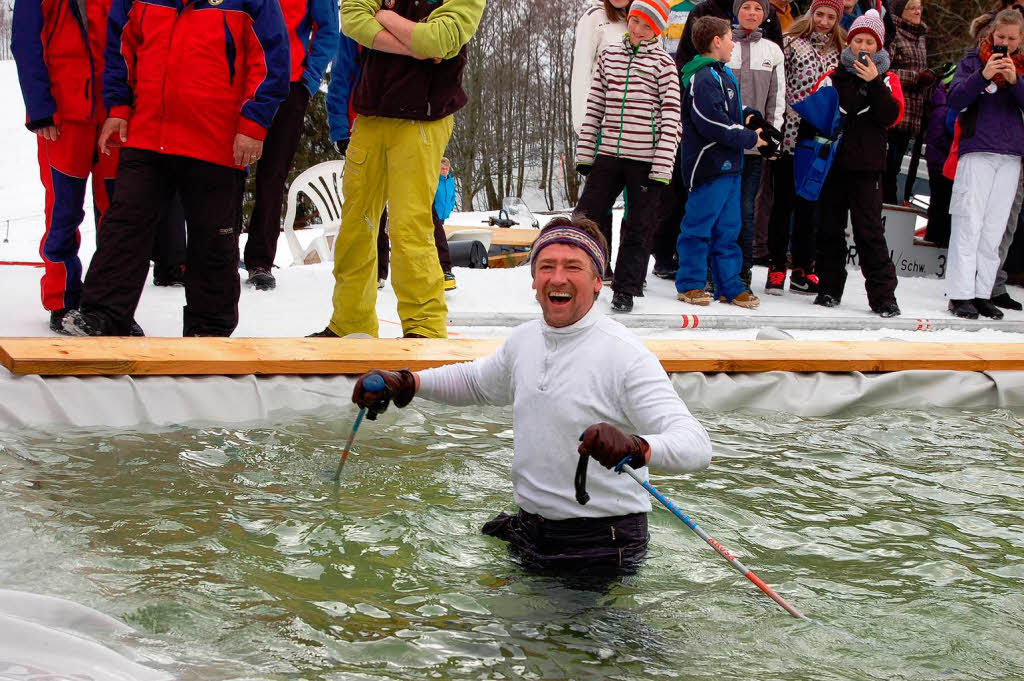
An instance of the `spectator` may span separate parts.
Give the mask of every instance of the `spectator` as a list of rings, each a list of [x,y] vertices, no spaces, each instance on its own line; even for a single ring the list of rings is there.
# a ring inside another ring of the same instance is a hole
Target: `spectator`
[[[625,327],[601,314],[594,305],[602,286],[601,277],[607,246],[595,225],[588,220],[556,218],[543,228],[531,251],[533,282],[544,318],[518,327],[492,356],[469,363],[453,364],[420,372],[373,370],[384,379],[385,392],[369,392],[364,386],[365,375],[357,380],[352,399],[359,407],[380,408],[382,401],[392,399],[397,407],[405,407],[415,396],[455,405],[480,404],[512,407],[515,450],[511,468],[513,495],[519,511],[514,515],[502,513],[483,526],[482,533],[505,540],[526,569],[552,571],[562,574],[607,577],[635,573],[646,556],[648,543],[647,514],[651,508],[648,493],[633,481],[609,470],[628,457],[630,466],[678,473],[700,470],[711,462],[711,444],[705,429],[690,414],[655,357]],[[596,459],[604,468],[591,467],[582,481],[588,497],[584,506],[577,494],[580,453]]]
[[[840,21],[840,25],[843,30],[847,31],[851,28],[854,21],[863,14],[858,0],[843,0],[843,12]]]
[[[274,0],[249,0],[198,9],[192,3],[182,8],[154,4],[136,5],[136,0],[116,0],[111,7],[104,77],[104,102],[109,111],[98,141],[100,153],[109,154],[111,144],[123,143],[117,170],[117,195],[106,217],[84,285],[81,309],[65,316],[64,329],[75,335],[127,335],[145,281],[156,227],[164,224],[173,195],[179,190],[188,232],[183,334],[187,336],[229,336],[237,325],[240,286],[238,267],[244,168],[261,157],[262,141],[288,88],[288,46],[280,5]]]
[[[631,0],[590,0],[591,5],[577,23],[572,64],[570,94],[570,103],[573,127],[578,137],[586,114],[588,94],[597,69],[598,57],[606,47],[619,45],[626,33],[626,18]],[[613,214],[610,208],[606,214],[592,218],[598,225],[608,244],[612,244]],[[609,262],[603,279],[610,283],[614,277]]]
[[[960,113],[958,119],[959,133],[958,158],[950,208],[952,228],[946,282],[949,310],[959,317],[976,319],[979,314],[999,320],[1004,315],[990,300],[999,264],[999,243],[1004,234],[1021,173],[1021,158],[1024,154],[1024,84],[1020,77],[1024,70],[1024,57],[1019,50],[1024,26],[1024,15],[1012,9],[999,12],[977,48],[970,50],[958,66],[948,94],[948,107]]]
[[[342,29],[362,46],[360,72],[353,94],[353,110],[359,115],[352,130],[343,182],[342,223],[335,249],[333,316],[325,329],[312,335],[330,337],[359,332],[377,336],[379,323],[376,314],[376,248],[378,221],[386,204],[389,212],[389,232],[395,249],[393,282],[404,336],[446,338],[446,306],[443,293],[443,276],[432,239],[431,209],[439,163],[453,129],[453,115],[468,101],[460,81],[466,61],[465,46],[477,30],[486,0],[449,0],[439,5],[412,0],[396,0],[383,10],[379,0],[347,0],[342,5]]]
[[[874,9],[881,15],[886,35],[886,42],[884,49],[889,50],[891,41],[895,36],[895,25],[893,21],[894,16],[889,7],[889,0],[842,0],[844,5],[844,12],[840,20],[840,25],[844,31],[849,31],[852,27],[852,22],[870,9]]]
[[[888,148],[883,190],[884,203],[899,204],[898,178],[903,158],[912,139],[921,134],[926,124],[924,116],[925,106],[937,78],[934,72],[928,68],[926,41],[928,27],[922,20],[922,0],[893,0],[892,7],[896,32],[889,49],[892,62],[890,70],[898,76],[904,93],[905,111],[902,120],[888,133]]]
[[[343,34],[339,34],[337,50],[331,63],[330,76],[325,103],[329,130],[329,139],[343,159],[345,157],[351,134],[351,128],[356,116],[351,106],[353,92],[359,73],[360,46],[353,39]]]
[[[780,29],[783,34],[787,32],[800,14],[800,10],[796,0],[770,0],[771,6],[774,10],[779,21]]]
[[[782,295],[785,285],[789,254],[791,249],[793,271],[790,282],[790,291],[812,296],[818,293],[818,279],[814,269],[815,233],[815,204],[796,195],[794,181],[794,151],[801,128],[801,118],[791,107],[809,95],[818,81],[838,65],[840,54],[845,46],[838,19],[842,9],[841,0],[814,0],[807,14],[795,22],[787,34],[784,47],[787,107],[784,121],[782,155],[771,163],[773,194],[773,206],[768,228],[769,269],[764,290],[766,294]]]
[[[612,310],[619,312],[631,312],[634,297],[642,295],[649,257],[650,241],[657,224],[662,192],[669,183],[681,132],[679,83],[673,60],[660,45],[658,38],[667,24],[668,8],[663,0],[633,0],[627,19],[627,33],[622,42],[601,52],[588,98],[587,110],[576,151],[577,170],[588,178],[576,209],[577,214],[591,218],[604,216],[611,208],[613,201],[625,187],[632,202],[621,223],[621,234],[613,280]]]
[[[714,288],[721,301],[747,308],[756,308],[759,299],[746,289],[740,277],[742,253],[737,241],[742,222],[740,205],[743,150],[764,145],[760,127],[756,131],[742,126],[761,114],[741,105],[738,82],[727,64],[734,48],[728,21],[714,17],[702,17],[691,24],[693,41],[700,55],[684,66],[682,73],[684,89],[683,109],[684,131],[682,152],[683,178],[689,189],[690,195],[678,242],[679,269],[676,280],[677,299],[696,305],[709,305],[710,297],[705,289],[709,251]]]
[[[882,210],[881,176],[884,171],[887,130],[898,121],[901,111],[899,79],[889,71],[890,57],[884,49],[885,28],[877,11],[870,9],[854,22],[848,35],[848,46],[842,53],[840,66],[822,84],[836,87],[841,111],[845,111],[840,145],[820,197],[822,220],[817,242],[817,267],[821,285],[814,304],[830,307],[839,306],[845,288],[847,255],[846,228],[850,222],[871,310],[886,319],[901,314],[895,296],[897,279],[885,237]]]
[[[948,248],[950,236],[950,218],[949,211],[953,182],[944,176],[943,167],[949,155],[951,148],[957,112],[947,106],[947,91],[952,78],[952,73],[935,87],[930,102],[930,113],[926,143],[926,162],[928,171],[930,194],[926,239],[943,248]]]
[[[247,285],[262,291],[275,289],[276,283],[272,271],[281,229],[282,197],[289,172],[302,135],[305,113],[311,99],[319,90],[325,69],[335,54],[339,39],[337,0],[279,0],[285,21],[291,58],[290,93],[279,107],[265,139],[262,157],[256,164],[254,187],[254,205],[247,230],[248,236],[244,253],[244,263],[248,274]]]
[[[675,56],[677,67],[681,71],[683,67],[699,54],[694,45],[692,34],[692,29],[697,19],[707,16],[721,18],[734,25],[736,20],[733,11],[733,0],[702,0],[690,14],[685,25]],[[777,44],[781,47],[783,38],[779,20],[774,9],[770,7],[761,27],[763,37]]]
[[[441,160],[439,179],[433,202],[434,237],[438,250],[439,259],[444,273],[444,290],[455,290],[456,282],[452,269],[452,264],[444,228],[444,223],[454,210],[456,202],[456,194],[455,179],[451,172],[451,161],[445,156]]]
[[[733,29],[733,37],[736,43],[728,65],[737,78],[743,106],[763,112],[763,120],[777,133],[782,128],[785,105],[785,77],[783,52],[778,45],[761,37],[760,24],[767,13],[768,0],[734,0],[734,11],[740,27]],[[741,278],[749,290],[751,282],[751,273],[755,224],[755,203],[761,183],[762,158],[755,149],[747,149],[744,156],[741,185],[742,226],[739,239],[743,260]]]
[[[79,256],[79,227],[84,217],[83,207],[87,180],[91,174],[95,225],[100,229],[112,195],[117,162],[117,154],[96,157],[96,144],[105,115],[101,89],[108,3],[97,0],[77,3],[18,0],[13,9],[11,50],[15,60],[26,111],[26,128],[37,135],[39,173],[44,189],[44,230],[39,249],[44,266],[40,284],[42,305],[49,314],[49,329],[62,334],[65,314],[79,306],[82,286],[82,266]]]

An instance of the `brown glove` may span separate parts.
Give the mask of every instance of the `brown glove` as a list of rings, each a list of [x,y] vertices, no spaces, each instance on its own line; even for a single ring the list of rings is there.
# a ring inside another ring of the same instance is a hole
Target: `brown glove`
[[[400,408],[408,405],[414,396],[416,391],[415,379],[411,371],[404,369],[397,371],[372,370],[358,378],[353,389],[352,401],[361,408],[367,408],[372,415],[386,411],[389,402],[393,401],[396,406]],[[369,376],[377,375],[384,381],[384,391],[371,391],[364,387],[364,383]]]
[[[580,443],[577,453],[589,455],[610,470],[629,456],[628,464],[635,470],[647,465],[646,452],[650,449],[646,442],[640,436],[627,434],[610,424],[602,422],[588,427],[580,437]]]

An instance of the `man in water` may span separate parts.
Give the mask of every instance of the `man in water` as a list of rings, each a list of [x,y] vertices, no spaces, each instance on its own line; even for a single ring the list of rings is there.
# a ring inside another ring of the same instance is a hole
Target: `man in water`
[[[607,245],[596,224],[583,218],[555,218],[545,226],[532,246],[531,265],[534,289],[544,317],[517,327],[494,355],[468,363],[453,364],[420,372],[373,370],[357,380],[352,399],[359,406],[381,411],[390,400],[402,408],[416,395],[447,404],[513,405],[514,451],[511,473],[518,513],[512,516],[502,513],[485,525],[482,532],[509,541],[528,568],[579,574],[634,574],[645,556],[649,539],[646,514],[651,508],[648,493],[632,479],[610,470],[626,458],[635,470],[647,466],[671,473],[695,471],[710,465],[711,445],[705,429],[692,417],[656,358],[636,336],[593,306],[600,292]],[[592,470],[587,484],[590,500],[584,505],[578,502],[574,479],[583,453],[594,458],[604,467]],[[381,375],[387,388],[382,392],[369,392],[362,386],[366,376]]]

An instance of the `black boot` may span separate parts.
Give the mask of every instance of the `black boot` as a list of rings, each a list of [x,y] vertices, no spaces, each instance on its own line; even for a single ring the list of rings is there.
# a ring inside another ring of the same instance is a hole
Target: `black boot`
[[[973,303],[979,315],[996,320],[1001,320],[1004,316],[1003,312],[989,299],[974,298]]]
[[[873,312],[884,318],[890,318],[900,316],[901,311],[897,303],[894,300],[893,302],[884,304],[871,308]]]
[[[334,338],[338,338],[339,336],[331,330],[329,326],[320,331],[312,333],[306,336],[306,337],[310,338],[319,337]]]
[[[73,336],[111,336],[115,335],[103,318],[93,313],[73,309],[68,311],[63,318],[63,327],[65,334]]]
[[[949,311],[956,317],[966,319],[977,319],[979,314],[977,309],[971,300],[966,300],[950,299],[948,306]]]
[[[831,308],[840,306],[840,299],[835,297],[830,294],[819,292],[813,302],[813,304]]]
[[[67,313],[74,308],[61,308],[61,309],[51,311],[49,325],[50,330],[59,334],[65,335],[69,335],[65,330],[63,326],[63,320]]]
[[[276,281],[269,267],[254,267],[248,270],[249,276],[246,282],[247,285],[259,291],[268,291],[276,288]]]
[[[1011,297],[1007,291],[997,296],[993,296],[991,299],[992,304],[1000,308],[1017,311],[1021,311],[1024,307],[1022,304]]]
[[[625,313],[631,312],[633,308],[633,296],[623,292],[615,292],[613,296],[611,306],[613,311]]]

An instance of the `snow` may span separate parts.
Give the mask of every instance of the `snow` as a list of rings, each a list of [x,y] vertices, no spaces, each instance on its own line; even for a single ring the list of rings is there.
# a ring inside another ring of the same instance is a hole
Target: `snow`
[[[43,192],[38,178],[35,137],[23,128],[24,110],[13,62],[0,62],[0,135],[5,141],[5,152],[0,158],[0,262],[24,261],[39,262],[38,243],[43,231]],[[330,264],[291,266],[291,254],[282,238],[277,257],[277,290],[263,293],[243,287],[240,303],[240,322],[234,336],[259,337],[298,337],[324,328],[330,316],[333,278]],[[811,298],[788,293],[781,297],[761,295],[761,307],[753,312],[718,302],[702,309],[676,301],[674,283],[649,276],[645,297],[635,299],[634,314],[781,316],[878,319],[869,309],[859,270],[851,270],[842,307],[830,310],[811,305]],[[457,289],[445,295],[451,315],[518,313],[539,313],[539,306],[534,299],[528,267],[484,270],[456,268]],[[0,265],[0,336],[49,336],[48,317],[39,302],[40,267]],[[905,339],[919,341],[982,341],[1021,342],[1022,334],[998,330],[917,332],[891,329],[849,331],[791,331],[795,338],[833,340]],[[154,287],[150,279],[144,289],[136,319],[150,336],[180,336],[184,289]],[[940,280],[902,277],[896,293],[905,318],[950,319]],[[660,337],[753,339],[758,330],[666,329],[636,329],[639,334]],[[390,283],[380,292],[377,305],[381,337],[401,336],[395,296]],[[87,205],[80,254],[86,264],[96,247],[91,207]],[[451,337],[481,337],[507,335],[509,327],[450,328]],[[453,224],[484,224],[487,213],[454,214],[448,221]],[[766,276],[766,268],[754,268],[754,291],[760,295]],[[609,309],[611,293],[606,287],[596,305]],[[1024,312],[1007,312],[1005,320],[1024,323]],[[1024,299],[1024,290],[1011,288],[1018,298]],[[547,216],[537,216],[543,225]]]

